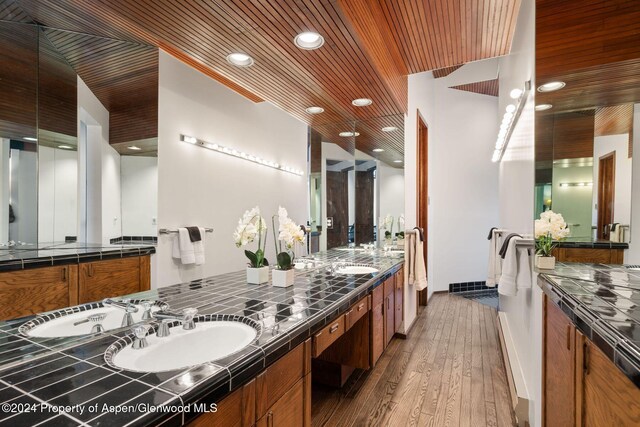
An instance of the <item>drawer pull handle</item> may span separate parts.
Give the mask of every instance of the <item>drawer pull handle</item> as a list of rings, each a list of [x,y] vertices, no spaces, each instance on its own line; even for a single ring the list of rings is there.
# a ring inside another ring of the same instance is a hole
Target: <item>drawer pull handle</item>
[[[331,334],[335,332],[339,329],[339,323],[332,325],[329,331],[330,333]]]
[[[273,412],[271,411],[270,410],[267,416],[267,426],[269,427],[273,427]]]
[[[67,269],[68,268],[64,267],[62,269],[62,281],[65,282],[67,281]]]
[[[357,308],[357,311],[360,312],[364,307],[364,303],[360,303]]]
[[[571,325],[568,324],[566,328],[566,338],[567,350],[571,350]]]

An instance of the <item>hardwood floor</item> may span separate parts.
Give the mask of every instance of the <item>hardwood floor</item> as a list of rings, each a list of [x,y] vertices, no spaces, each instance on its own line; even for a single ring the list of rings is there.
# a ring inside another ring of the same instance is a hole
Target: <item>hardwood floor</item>
[[[338,390],[314,384],[312,395],[312,422],[313,426],[475,426],[514,426],[509,399],[505,370],[500,354],[495,309],[473,301],[447,294],[435,294],[419,316],[413,329],[406,340],[394,338],[374,369],[369,371],[356,371],[343,389]]]

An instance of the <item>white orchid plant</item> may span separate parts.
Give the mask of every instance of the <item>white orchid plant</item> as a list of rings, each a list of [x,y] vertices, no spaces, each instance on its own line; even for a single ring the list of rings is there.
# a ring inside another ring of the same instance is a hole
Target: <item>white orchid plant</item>
[[[540,219],[536,220],[535,221],[536,254],[542,256],[547,257],[551,256],[552,251],[558,243],[555,243],[569,236],[570,230],[561,214],[548,210],[540,214]]]
[[[385,230],[385,238],[389,239],[393,236],[392,232],[393,228],[394,218],[391,214],[388,214],[381,223],[381,229]]]
[[[260,213],[260,209],[257,205],[256,207],[245,212],[243,216],[239,219],[237,228],[234,233],[234,239],[237,247],[243,247],[253,242],[258,238],[258,246],[256,251],[252,252],[245,249],[245,254],[249,261],[249,266],[253,268],[259,268],[270,265],[265,257],[266,235],[267,229],[266,222]]]
[[[278,230],[278,234],[276,237],[275,214],[272,218],[272,222],[275,244],[277,264],[277,268],[281,270],[289,270],[293,268],[295,255],[294,250],[296,244],[300,244],[304,242],[304,230],[292,220],[288,216],[287,210],[283,207],[279,207],[277,216],[279,225]]]

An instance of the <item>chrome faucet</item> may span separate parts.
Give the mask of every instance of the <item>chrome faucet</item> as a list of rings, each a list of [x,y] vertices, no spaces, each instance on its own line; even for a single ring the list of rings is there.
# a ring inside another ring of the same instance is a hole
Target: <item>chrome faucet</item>
[[[142,301],[141,304],[144,310],[144,312],[142,316],[142,320],[148,320],[152,318],[151,311],[152,305],[153,307],[153,302],[151,301]]]
[[[94,324],[91,330],[91,334],[104,332],[104,327],[100,324],[106,317],[108,313],[95,313],[90,315],[85,319],[73,323],[74,326],[90,322]]]
[[[148,341],[147,343],[146,337],[150,328],[148,325],[140,325],[133,328],[132,330],[135,336],[134,340],[132,344],[132,348],[136,350],[144,348],[148,346]]]
[[[170,335],[170,329],[167,323],[175,321],[181,322],[184,330],[191,330],[195,329],[195,323],[194,318],[198,311],[196,308],[186,308],[180,313],[160,311],[152,313],[153,318],[160,320],[160,324],[158,327],[156,335],[159,337],[165,337]]]
[[[124,299],[120,301],[109,298],[103,299],[103,306],[111,306],[125,311],[125,313],[120,327],[128,327],[134,325],[134,321],[131,313],[138,313],[138,307],[127,299]]]

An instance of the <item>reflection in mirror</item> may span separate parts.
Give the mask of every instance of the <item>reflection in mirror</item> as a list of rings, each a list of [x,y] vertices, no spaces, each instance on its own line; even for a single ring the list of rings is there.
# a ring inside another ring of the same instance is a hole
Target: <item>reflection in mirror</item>
[[[640,76],[637,71],[640,60],[636,49],[628,49],[628,43],[623,43],[616,22],[627,22],[628,14],[620,9],[603,10],[601,18],[612,24],[602,27],[597,37],[573,37],[577,28],[584,26],[584,19],[592,19],[594,13],[587,4],[565,9],[559,8],[551,2],[537,2],[536,81],[536,162],[535,217],[549,209],[562,214],[571,230],[570,240],[584,241],[601,240],[615,242],[629,242],[631,221],[633,138],[640,130],[633,128],[634,108],[640,100]],[[607,46],[607,55],[602,55],[602,46]],[[563,22],[562,28],[558,28],[557,22]]]
[[[0,92],[2,96],[0,102],[0,160],[1,164],[0,189],[0,244],[5,245],[9,242],[24,242],[34,244],[37,240],[37,123],[38,39],[37,27],[28,24],[0,21],[0,42],[3,60],[0,70]]]
[[[396,116],[380,117],[356,122],[356,130],[359,134],[356,139],[356,244],[364,244],[377,241],[388,245],[393,244],[403,245],[404,225],[404,116]]]

